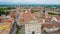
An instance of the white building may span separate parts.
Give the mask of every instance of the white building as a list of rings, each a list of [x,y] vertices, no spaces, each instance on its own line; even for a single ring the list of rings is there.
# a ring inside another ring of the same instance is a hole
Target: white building
[[[19,27],[20,26],[22,25],[23,26],[20,31],[20,34],[41,34],[41,23],[39,23],[36,21],[32,21],[34,20],[30,21],[27,23],[28,22],[24,23],[20,23]]]
[[[25,34],[41,34],[41,23],[27,23],[29,24],[25,24]]]
[[[34,20],[30,21],[30,22],[25,24],[25,34],[41,34],[41,23],[38,23],[38,21],[35,21]]]

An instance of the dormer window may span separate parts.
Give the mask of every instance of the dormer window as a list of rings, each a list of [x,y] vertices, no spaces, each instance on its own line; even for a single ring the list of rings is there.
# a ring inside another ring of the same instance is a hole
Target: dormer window
[[[42,15],[45,15],[45,11],[42,11]]]
[[[8,20],[10,18],[3,18],[3,20]]]
[[[7,21],[9,18],[6,18]]]
[[[56,28],[56,26],[51,27],[54,28]]]
[[[45,13],[45,11],[42,12]]]

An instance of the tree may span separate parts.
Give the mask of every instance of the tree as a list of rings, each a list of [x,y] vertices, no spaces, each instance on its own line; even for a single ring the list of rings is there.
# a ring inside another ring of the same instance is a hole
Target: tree
[[[6,11],[8,12],[3,11],[0,11],[0,16],[4,14],[5,15],[7,15],[11,12]]]
[[[4,11],[0,11],[0,17],[3,13],[4,14],[6,13]]]
[[[11,12],[6,11],[8,12],[5,12],[5,15],[7,15]]]

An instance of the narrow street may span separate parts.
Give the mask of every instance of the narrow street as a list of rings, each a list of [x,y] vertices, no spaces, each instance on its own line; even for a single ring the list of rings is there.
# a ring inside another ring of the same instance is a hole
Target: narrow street
[[[18,14],[15,16],[14,23],[11,30],[9,34],[16,34],[16,31],[17,27],[16,29],[17,24],[17,20],[19,15]]]
[[[24,26],[19,30],[19,34],[25,34],[25,28],[24,30],[25,26]]]
[[[16,30],[16,22],[14,22],[14,23],[11,30],[9,34],[15,34]]]

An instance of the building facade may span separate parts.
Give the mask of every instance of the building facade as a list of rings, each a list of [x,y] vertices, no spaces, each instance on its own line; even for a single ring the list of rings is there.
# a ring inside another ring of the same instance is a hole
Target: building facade
[[[25,24],[25,34],[41,34],[41,23],[27,23],[29,24]]]

